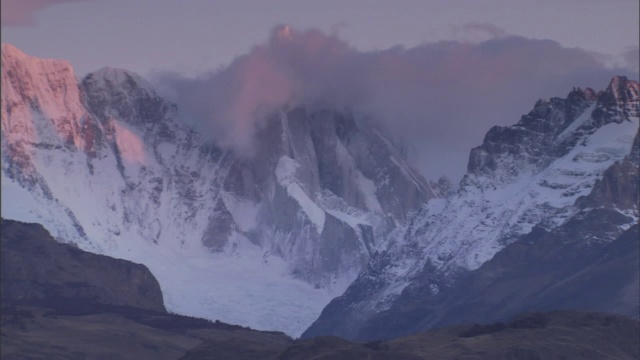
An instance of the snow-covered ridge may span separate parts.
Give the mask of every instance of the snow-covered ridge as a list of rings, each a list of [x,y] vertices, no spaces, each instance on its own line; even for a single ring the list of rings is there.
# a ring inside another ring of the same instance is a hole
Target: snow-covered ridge
[[[517,124],[503,130],[508,134],[518,134],[515,138],[504,136],[499,130],[488,134],[483,145],[471,152],[470,171],[462,180],[458,192],[443,209],[431,209],[428,204],[403,236],[406,240],[419,233],[417,240],[435,266],[475,269],[490,258],[507,243],[519,236],[529,232],[535,224],[552,228],[558,225],[575,211],[572,207],[578,197],[588,194],[595,182],[610,165],[628,155],[639,126],[637,113],[638,105],[637,91],[628,93],[636,96],[621,99],[616,103],[619,108],[633,110],[629,112],[612,113],[606,120],[596,118],[603,107],[610,106],[603,101],[617,86],[637,90],[638,82],[615,77],[605,92],[598,93],[597,99],[591,97],[588,90],[580,98],[557,99],[545,104],[540,104]],[[482,152],[486,158],[472,165],[476,152]]]
[[[533,110],[512,127],[493,127],[487,134],[483,144],[471,151],[468,171],[453,194],[446,199],[432,199],[391,235],[387,247],[373,258],[368,267],[340,298],[326,308],[327,315],[317,321],[314,330],[327,333],[330,320],[346,324],[330,317],[339,314],[341,319],[350,319],[355,329],[360,322],[388,308],[412,282],[421,282],[420,289],[430,289],[432,295],[437,293],[460,273],[478,268],[508,244],[531,231],[534,226],[553,229],[581,210],[575,206],[577,199],[590,193],[596,182],[610,166],[629,155],[639,127],[638,110],[638,83],[616,76],[605,91],[597,93],[589,89],[572,91],[566,99],[555,98],[537,102]],[[343,331],[334,329],[328,333],[349,333],[348,329]],[[637,221],[637,212],[630,221]]]

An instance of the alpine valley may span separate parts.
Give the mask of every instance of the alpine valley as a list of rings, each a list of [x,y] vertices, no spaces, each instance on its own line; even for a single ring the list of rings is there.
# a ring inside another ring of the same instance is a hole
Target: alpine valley
[[[574,309],[614,313],[639,318],[639,147],[640,84],[623,77],[614,77],[604,91],[574,88],[566,97],[540,101],[513,126],[491,128],[482,145],[471,151],[467,172],[458,185],[428,182],[408,161],[403,149],[363,115],[343,109],[291,104],[272,113],[256,133],[254,152],[243,155],[220,147],[185,119],[177,106],[162,98],[144,78],[125,70],[104,68],[77,80],[68,61],[33,58],[10,45],[2,44],[2,218],[40,224],[58,241],[71,244],[82,250],[145,265],[159,284],[164,306],[154,291],[152,301],[141,295],[121,303],[151,303],[148,308],[247,326],[260,330],[277,330],[293,337],[338,336],[352,340],[388,339],[460,323],[506,321],[523,312]],[[517,321],[495,329],[464,328],[466,333],[489,333],[518,328]],[[574,314],[543,321],[567,323],[583,317]],[[339,346],[364,352],[376,349],[346,342]],[[384,351],[396,349],[394,343],[384,343]],[[289,350],[289,354],[303,354],[304,348]],[[291,338],[277,337],[284,344],[290,344]],[[150,276],[137,268],[142,279]]]

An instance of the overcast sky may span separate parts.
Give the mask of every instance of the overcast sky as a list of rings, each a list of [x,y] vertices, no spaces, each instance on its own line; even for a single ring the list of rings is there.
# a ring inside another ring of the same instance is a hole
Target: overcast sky
[[[304,101],[342,101],[344,105],[385,116],[385,123],[414,143],[420,167],[430,179],[443,172],[456,179],[464,172],[469,149],[479,144],[490,126],[514,124],[540,97],[563,96],[575,85],[603,89],[611,75],[620,73],[638,78],[638,0],[446,0],[324,0],[320,1],[288,0],[2,0],[2,42],[11,43],[32,56],[70,60],[79,76],[108,65],[132,70],[181,91],[177,99],[188,111],[216,124],[217,139],[225,139],[232,148],[251,142],[254,106],[286,104],[292,97]],[[294,38],[283,44],[273,36],[279,24],[290,24]],[[225,92],[225,89],[245,89],[247,81],[253,81],[252,91]],[[274,88],[256,88],[255,82],[272,81]],[[328,97],[339,89],[339,99]]]

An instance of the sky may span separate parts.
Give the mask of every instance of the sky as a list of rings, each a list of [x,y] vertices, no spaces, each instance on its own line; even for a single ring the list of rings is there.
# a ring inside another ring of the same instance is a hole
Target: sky
[[[434,179],[443,173],[456,180],[465,172],[469,149],[482,143],[483,136],[492,125],[511,125],[531,109],[537,99],[565,95],[575,86],[603,89],[615,73],[638,79],[639,7],[637,0],[448,0],[325,0],[321,1],[297,0],[2,0],[2,42],[11,43],[32,56],[70,60],[79,77],[107,65],[137,72],[167,91],[184,111],[210,125],[213,139],[239,152],[251,147],[253,130],[260,121],[258,109],[271,109],[293,101],[346,107],[374,115],[394,136],[410,143],[414,160],[426,177]],[[285,24],[289,26],[289,35],[280,36]]]

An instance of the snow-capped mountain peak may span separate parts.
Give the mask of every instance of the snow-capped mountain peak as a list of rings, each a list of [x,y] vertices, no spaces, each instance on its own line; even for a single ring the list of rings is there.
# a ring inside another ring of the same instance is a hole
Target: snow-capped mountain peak
[[[70,63],[60,60],[39,59],[27,55],[10,44],[2,44],[2,65],[3,69],[2,86],[2,107],[3,131],[9,140],[14,144],[19,141],[45,142],[51,144],[71,144],[83,148],[83,139],[77,135],[81,126],[80,120],[85,114],[73,69]],[[37,114],[47,117],[46,121],[37,121]]]
[[[558,227],[582,209],[576,205],[577,199],[587,196],[609,167],[629,156],[639,127],[638,110],[638,83],[616,76],[605,91],[596,94],[591,90],[574,89],[566,99],[556,98],[536,103],[533,110],[522,117],[517,124],[507,127],[493,127],[486,135],[482,145],[471,151],[468,168],[455,193],[444,199],[431,200],[402,226],[394,231],[386,249],[375,256],[346,292],[327,307],[306,335],[328,334],[354,338],[363,322],[388,309],[405,290],[410,292],[412,283],[420,283],[421,296],[431,296],[446,288],[461,274],[478,268],[506,246],[536,228],[548,231]],[[638,221],[638,209],[628,205],[629,201],[618,201],[617,205],[628,226]],[[606,192],[617,187],[609,174],[603,190],[582,203],[587,204],[607,203]],[[624,173],[626,166],[618,166],[612,172]]]
[[[434,196],[426,182],[382,135],[348,112],[292,106],[274,113],[258,132],[255,157],[243,157],[221,149],[183,121],[177,107],[159,96],[144,78],[125,70],[104,68],[77,81],[68,62],[31,58],[11,46],[2,46],[2,213],[5,218],[41,223],[59,240],[75,243],[84,249],[147,264],[160,282],[168,308],[172,311],[267,329],[278,329],[297,336],[331,298],[343,290],[382,243],[385,235],[406,220],[411,212]]]
[[[640,93],[640,86],[637,81],[632,81],[623,76],[615,76],[611,81],[606,90],[598,95],[598,107],[601,111],[593,115],[598,119],[610,116],[627,119],[632,118],[636,118],[640,115],[638,101]]]

